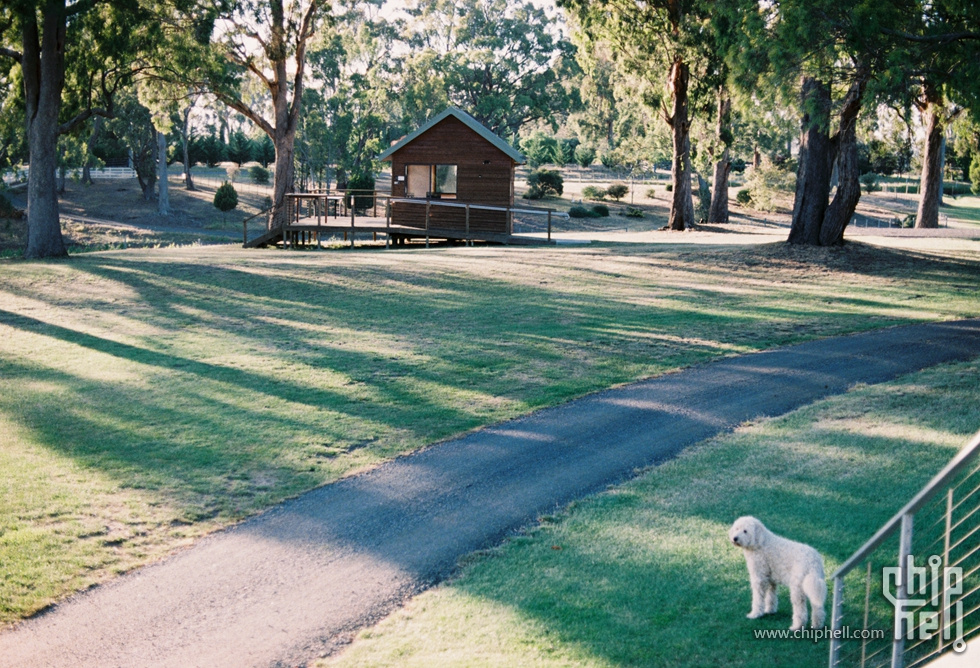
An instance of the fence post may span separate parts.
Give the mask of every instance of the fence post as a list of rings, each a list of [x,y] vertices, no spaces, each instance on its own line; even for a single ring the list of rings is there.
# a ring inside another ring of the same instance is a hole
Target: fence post
[[[429,198],[426,201],[425,225],[426,237],[426,249],[428,249],[430,245],[429,231],[430,225],[430,210],[431,204]]]
[[[390,200],[388,200],[385,207],[386,217],[386,249],[390,248],[391,236],[390,230],[391,216],[391,204]]]
[[[466,246],[472,246],[472,241],[470,238],[470,206],[468,203],[465,207],[465,222]]]
[[[831,626],[830,653],[829,668],[836,668],[839,659],[840,647],[840,642],[835,632],[841,628],[843,607],[843,576],[839,575],[834,578],[833,587],[833,596],[831,610]]]
[[[892,651],[891,668],[904,668],[904,642],[908,624],[905,607],[908,592],[906,584],[908,580],[908,561],[911,554],[914,516],[907,513],[902,516],[901,522],[899,554],[899,580],[896,593],[899,608],[895,611],[894,637]]]
[[[936,634],[938,638],[938,650],[941,654],[944,646],[944,637],[948,629],[949,623],[946,604],[947,596],[947,588],[949,581],[947,574],[949,566],[950,538],[952,527],[953,495],[953,487],[947,490],[943,559],[942,563],[943,569],[941,599],[943,603],[940,607],[939,612],[939,630]]]
[[[350,243],[352,250],[355,246],[354,239],[355,217],[355,211],[356,201],[353,195],[349,195],[351,203],[350,207],[351,219],[351,236]]]
[[[552,225],[552,210],[549,209],[547,216],[547,239],[549,243],[551,241]]]

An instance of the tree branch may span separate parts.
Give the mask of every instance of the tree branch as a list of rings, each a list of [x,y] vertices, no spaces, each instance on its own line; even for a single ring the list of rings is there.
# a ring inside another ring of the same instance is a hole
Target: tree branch
[[[100,108],[88,109],[81,112],[70,120],[60,125],[58,129],[58,134],[65,134],[69,133],[93,116],[102,116],[108,118],[112,117],[110,111]]]
[[[213,95],[225,104],[248,118],[267,134],[273,138],[276,132],[270,123],[245,104],[239,99],[226,94],[212,91]]]
[[[898,37],[910,41],[920,43],[938,43],[965,40],[980,40],[980,32],[964,31],[953,33],[948,33],[933,35],[917,35],[900,31],[885,28],[881,31],[887,35]]]
[[[17,62],[21,64],[23,60],[23,56],[20,52],[4,47],[0,47],[0,56],[6,56],[13,59]]]

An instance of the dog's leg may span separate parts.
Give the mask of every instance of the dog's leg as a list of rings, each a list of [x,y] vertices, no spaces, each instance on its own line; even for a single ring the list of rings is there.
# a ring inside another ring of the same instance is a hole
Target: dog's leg
[[[772,614],[777,612],[778,606],[778,602],[777,587],[775,582],[769,580],[765,591],[764,614]]]
[[[790,587],[790,596],[792,605],[793,619],[790,630],[798,630],[803,628],[806,624],[807,618],[806,595],[800,585]]]
[[[759,565],[755,561],[755,559],[746,558],[750,578],[750,582],[752,594],[752,606],[747,618],[754,619],[761,617],[765,614],[765,588],[768,582],[768,573],[764,574],[760,573]]]
[[[815,575],[811,574],[804,579],[803,586],[803,590],[810,602],[811,612],[811,624],[812,628],[823,628],[825,620],[825,603],[827,590],[826,583],[824,579]]]

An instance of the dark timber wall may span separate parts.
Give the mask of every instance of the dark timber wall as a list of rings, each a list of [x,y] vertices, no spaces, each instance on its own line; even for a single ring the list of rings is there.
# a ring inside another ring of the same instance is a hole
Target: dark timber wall
[[[514,199],[513,191],[515,164],[513,160],[455,117],[449,116],[391,155],[392,198],[405,197],[406,181],[398,181],[398,176],[406,176],[406,166],[412,164],[457,164],[457,195],[454,201],[463,204],[478,204],[505,207],[513,206]],[[470,214],[470,231],[475,232],[510,233],[509,214],[498,212],[472,210]],[[431,209],[430,228],[463,230],[465,226],[465,211],[461,208],[445,207],[432,205]],[[425,200],[419,200],[420,204],[394,203],[392,211],[392,223],[425,228]]]

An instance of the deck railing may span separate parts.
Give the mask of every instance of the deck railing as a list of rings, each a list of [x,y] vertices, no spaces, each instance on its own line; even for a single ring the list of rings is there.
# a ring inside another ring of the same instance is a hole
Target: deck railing
[[[845,666],[907,668],[921,666],[950,651],[962,652],[969,639],[980,635],[980,435],[979,431],[947,466],[833,574],[833,600],[831,616],[830,668]],[[872,637],[883,629],[889,629],[882,639]]]
[[[433,207],[464,209],[464,240],[471,245],[475,234],[471,235],[469,214],[473,211],[488,211],[505,212],[509,217],[513,214],[540,215],[546,218],[547,240],[551,242],[552,222],[555,217],[568,217],[552,209],[540,209],[532,207],[506,207],[451,201],[433,198],[411,198],[393,197],[389,194],[366,190],[327,190],[302,193],[291,193],[286,195],[286,218],[290,225],[298,224],[301,219],[312,218],[318,227],[324,223],[332,211],[335,218],[342,214],[350,219],[349,239],[353,247],[356,229],[355,220],[358,209],[372,211],[372,217],[377,218],[379,210],[384,214],[387,229],[391,227],[392,204],[404,204],[425,207],[424,226],[418,229],[425,234],[426,247],[430,246],[431,214]],[[390,245],[390,233],[386,237],[386,246]]]

